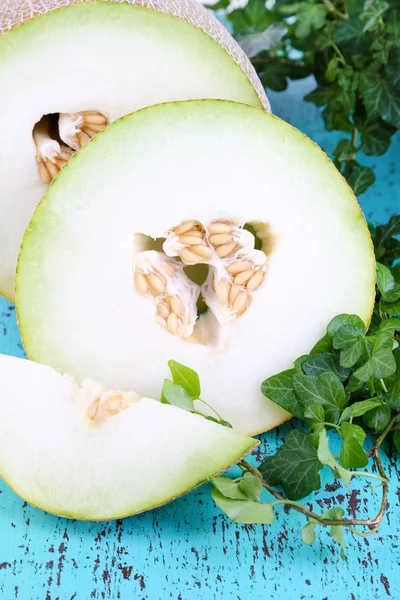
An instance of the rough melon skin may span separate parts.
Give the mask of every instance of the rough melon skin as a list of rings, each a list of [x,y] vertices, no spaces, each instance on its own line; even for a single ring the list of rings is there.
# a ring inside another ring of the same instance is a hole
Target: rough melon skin
[[[52,2],[35,0],[28,2],[0,2],[0,76],[0,89],[8,90],[0,99],[0,145],[7,150],[0,163],[0,292],[13,301],[16,260],[23,232],[37,204],[47,188],[47,182],[40,174],[42,151],[33,139],[34,126],[46,115],[74,116],[91,111],[101,112],[109,123],[135,110],[161,102],[202,98],[226,98],[269,109],[267,98],[250,63],[238,45],[212,14],[192,0],[167,2]],[[68,140],[60,134],[66,145]]]
[[[248,77],[255,89],[264,108],[270,111],[270,105],[264,90],[252,64],[240,47],[220,22],[214,16],[212,12],[207,10],[195,0],[101,0],[105,2],[113,2],[131,4],[166,13],[183,20],[202,30],[224,48]],[[0,7],[0,35],[30,19],[65,6],[87,2],[87,0],[2,0]]]
[[[140,394],[159,398],[164,377],[168,376],[166,364],[172,358],[198,371],[202,382],[202,397],[213,405],[226,420],[247,433],[257,434],[277,426],[290,415],[261,395],[261,381],[290,367],[322,337],[331,318],[342,313],[355,313],[369,323],[375,295],[375,261],[369,230],[353,192],[327,156],[305,135],[273,115],[238,103],[206,100],[166,104],[144,109],[116,122],[73,158],[47,192],[25,234],[18,263],[16,293],[18,318],[26,351],[31,359],[49,364],[78,378],[86,376],[126,390],[135,385]],[[143,251],[135,242],[137,233],[154,239],[166,238],[179,224],[193,220],[207,227],[218,221],[252,224],[258,232],[267,261],[264,284],[252,294],[252,301],[245,313],[228,323],[219,321],[216,310],[208,300],[209,310],[198,318],[199,343],[190,343],[166,330],[156,318],[156,299],[135,289],[133,267]]]

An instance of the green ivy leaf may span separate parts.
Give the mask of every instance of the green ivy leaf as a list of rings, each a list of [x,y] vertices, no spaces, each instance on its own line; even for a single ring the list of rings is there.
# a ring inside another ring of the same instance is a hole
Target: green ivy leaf
[[[346,178],[349,184],[352,188],[355,195],[359,195],[365,192],[375,181],[375,175],[371,168],[355,163],[351,170],[350,175]]]
[[[343,442],[340,454],[340,461],[343,467],[347,469],[350,468],[358,468],[365,467],[368,463],[368,458],[361,445],[357,439],[349,436]]]
[[[397,451],[400,452],[400,431],[394,431],[392,439],[394,445]]]
[[[306,38],[314,30],[319,30],[324,26],[328,10],[323,4],[316,4],[311,1],[307,0],[301,3],[297,15],[297,22],[295,30],[298,38]]]
[[[340,555],[342,560],[346,560],[345,549],[344,527],[340,525],[341,526],[332,526],[330,529],[330,534],[333,539],[341,546],[341,551]],[[325,512],[321,517],[325,519],[342,520],[344,515],[344,509],[337,507],[333,507]]]
[[[390,421],[391,417],[391,412],[387,406],[382,404],[382,405],[366,413],[363,417],[363,423],[368,427],[378,432],[383,431]]]
[[[322,352],[319,354],[310,354],[302,363],[302,370],[306,375],[317,376],[331,372],[338,376],[341,381],[343,382],[347,380],[350,374],[350,369],[342,367],[335,356],[329,352]]]
[[[384,154],[389,149],[391,141],[391,137],[395,131],[393,127],[384,122],[382,119],[377,118],[375,119],[356,119],[356,124],[360,132],[362,145],[360,149],[364,154],[369,155],[376,156]]]
[[[264,381],[261,388],[264,395],[271,400],[295,416],[303,419],[303,407],[292,386],[292,377],[299,371],[296,369],[291,369],[271,377]]]
[[[256,476],[249,472],[245,472],[241,479],[239,481],[239,486],[240,490],[244,493],[247,499],[257,502],[259,502],[262,489],[262,485],[260,481]]]
[[[314,542],[316,537],[315,532],[315,523],[307,523],[309,524],[305,525],[301,531],[301,538],[304,543],[308,545],[312,545]]]
[[[389,268],[382,264],[378,262],[376,266],[377,272],[377,285],[379,290],[382,295],[383,299],[387,302],[393,302],[397,301],[400,297],[400,285],[397,284]]]
[[[354,375],[361,381],[366,382],[371,378],[378,379],[388,377],[396,371],[396,362],[392,351],[393,347],[393,340],[384,336],[379,336],[376,340],[373,346],[371,358],[362,366],[355,371]]]
[[[369,116],[373,117],[379,115],[385,121],[400,129],[400,92],[393,87],[388,79],[381,74],[371,75],[366,79],[364,79],[361,85],[361,91],[365,107]]]
[[[400,242],[395,236],[400,235],[400,215],[392,216],[387,224],[376,226],[378,227],[372,229],[372,236],[374,243],[376,256],[380,263],[390,267],[395,260],[400,257]]]
[[[287,32],[287,27],[282,23],[271,23],[264,31],[256,33],[251,33],[243,36],[239,36],[236,38],[243,51],[246,53],[249,58],[253,58],[263,51],[269,51],[276,48],[279,44],[282,38]]]
[[[356,439],[360,444],[362,446],[366,437],[365,431],[358,425],[351,423],[345,422],[341,424],[340,429],[343,439],[347,439],[352,438]]]
[[[272,524],[274,518],[273,507],[269,504],[262,504],[257,502],[253,502],[249,500],[237,500],[225,497],[221,492],[214,488],[211,493],[215,503],[234,523],[251,524]]]
[[[260,465],[259,469],[264,479],[273,485],[281,484],[288,498],[292,500],[298,500],[319,489],[321,484],[319,473],[322,465],[318,459],[317,452],[312,444],[310,434],[295,430],[290,432],[286,439],[284,444],[273,457],[269,457]]]
[[[318,449],[317,453],[319,461],[323,464],[329,466],[335,473],[338,477],[342,478],[346,486],[349,487],[351,479],[354,474],[340,466],[332,454],[329,448],[329,442],[326,430],[323,430],[320,434]]]
[[[187,392],[187,390],[180,385],[175,384],[169,380],[165,378],[162,390],[162,397],[161,399],[162,403],[169,404],[188,411],[194,411],[193,397]]]
[[[328,325],[327,332],[332,338],[342,326],[353,326],[361,330],[361,331],[365,330],[365,324],[359,316],[355,315],[342,314],[333,318]]]
[[[173,360],[169,360],[168,363],[174,383],[184,388],[188,393],[192,399],[196,399],[200,398],[201,392],[200,380],[198,374],[194,370],[179,363]]]
[[[247,500],[248,498],[246,494],[242,491],[240,487],[239,482],[235,481],[228,477],[224,476],[219,476],[215,477],[210,477],[209,480],[211,484],[224,496],[228,498],[233,499]]]
[[[346,398],[344,388],[338,377],[332,373],[326,373],[318,377],[308,376],[301,374],[297,374],[293,376],[292,381],[293,389],[307,411],[309,404],[320,403],[324,409],[327,422],[333,423],[337,423],[340,417],[341,412],[346,404]]]
[[[363,32],[371,31],[375,31],[380,25],[381,21],[381,15],[390,7],[389,3],[384,0],[366,0],[364,4],[364,10],[361,17],[365,24],[364,23]]]
[[[382,405],[382,401],[378,398],[372,398],[360,402],[356,402],[350,406],[346,407],[341,415],[339,423],[342,423],[351,419],[362,416],[369,411],[377,407]]]

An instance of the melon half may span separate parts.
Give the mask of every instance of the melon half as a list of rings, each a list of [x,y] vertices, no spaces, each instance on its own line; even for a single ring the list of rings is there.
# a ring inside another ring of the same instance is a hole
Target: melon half
[[[154,508],[186,492],[235,463],[257,445],[257,441],[229,428],[213,423],[205,418],[130,392],[126,393],[106,389],[98,383],[86,379],[80,386],[70,377],[58,373],[50,368],[21,359],[0,355],[0,476],[21,496],[30,503],[51,513],[83,520],[107,520],[126,516]]]
[[[368,324],[374,301],[375,264],[369,231],[353,192],[325,154],[302,133],[267,112],[234,102],[208,100],[166,104],[144,109],[114,123],[74,156],[50,187],[24,235],[17,272],[17,313],[27,356],[80,379],[86,376],[113,388],[138,390],[138,394],[158,398],[170,358],[196,369],[202,381],[203,395],[231,425],[251,435],[268,430],[288,418],[289,414],[263,396],[260,389],[263,379],[287,368],[324,334],[328,322],[339,313],[356,313]]]
[[[253,67],[239,47],[213,15],[194,0],[87,1],[65,0],[0,0],[0,182],[0,292],[13,300],[16,261],[24,230],[48,185],[72,154],[115,119],[142,107],[166,101],[205,98],[218,98],[236,100],[260,107],[269,108],[267,99]]]

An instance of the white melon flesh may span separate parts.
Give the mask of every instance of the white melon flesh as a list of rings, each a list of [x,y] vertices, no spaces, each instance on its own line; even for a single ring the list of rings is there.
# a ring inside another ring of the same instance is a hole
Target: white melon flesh
[[[156,507],[188,491],[236,462],[253,448],[257,442],[241,433],[214,423],[202,417],[133,393],[125,394],[120,409],[109,412],[105,409],[107,399],[122,398],[120,394],[104,390],[93,382],[85,381],[82,389],[69,376],[62,376],[51,368],[0,354],[0,476],[21,496],[30,503],[54,514],[85,520],[107,520],[126,516]],[[102,400],[95,418],[88,418],[90,407],[100,395]]]
[[[28,357],[79,378],[88,376],[112,387],[137,390],[141,394],[158,398],[170,358],[196,369],[203,383],[203,396],[234,426],[252,434],[270,429],[290,416],[262,395],[260,387],[263,379],[291,366],[294,359],[307,352],[324,333],[328,322],[339,313],[356,313],[368,324],[373,304],[375,272],[373,251],[368,229],[354,194],[326,155],[299,131],[268,113],[237,103],[208,100],[168,104],[145,109],[117,121],[77,154],[50,187],[27,230],[22,245],[17,274],[17,313]],[[190,227],[194,236],[207,229],[209,242],[218,243],[211,233],[234,222],[235,251],[220,260],[215,246],[211,258],[197,261],[208,263],[216,282],[207,281],[201,290],[209,308],[193,325],[192,285],[176,252],[183,252],[176,235]],[[229,303],[222,302],[219,284],[232,286],[231,264],[244,257],[265,281],[250,294],[245,283],[238,291],[253,301],[236,314]],[[172,295],[184,301],[186,313],[171,334],[161,314]],[[261,251],[252,250],[254,238],[240,227],[250,222],[263,242]],[[163,281],[160,290],[141,294],[157,272]],[[151,248],[150,238],[168,238],[162,249],[160,240]]]
[[[24,230],[47,186],[38,173],[42,158],[48,159],[53,177],[62,163],[56,160],[59,152],[63,161],[69,158],[69,148],[78,149],[73,136],[80,112],[99,111],[108,123],[139,108],[167,101],[203,98],[218,98],[236,100],[260,107],[269,107],[265,94],[253,68],[240,48],[214,16],[194,0],[145,0],[125,2],[84,2],[69,0],[1,0],[0,5],[0,168],[0,292],[13,300],[15,269],[18,252]],[[33,135],[34,126],[46,115],[63,115],[60,125],[61,140],[57,138],[57,131],[51,131],[52,142],[46,144],[42,137]]]

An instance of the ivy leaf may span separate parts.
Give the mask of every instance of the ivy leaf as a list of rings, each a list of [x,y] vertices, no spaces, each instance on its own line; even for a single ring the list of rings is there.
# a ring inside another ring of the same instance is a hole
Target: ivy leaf
[[[349,326],[353,326],[365,331],[365,324],[359,316],[351,314],[340,314],[332,319],[328,325],[327,330],[328,334],[333,337],[341,327],[345,325]]]
[[[341,524],[340,526],[332,526],[330,529],[330,534],[335,541],[341,546],[341,551],[340,555],[342,560],[346,560],[345,549],[344,528]],[[337,507],[332,507],[322,515],[322,518],[331,520],[342,520],[344,515],[344,509]]]
[[[391,417],[391,412],[386,405],[382,404],[382,405],[366,413],[363,417],[363,423],[368,427],[378,432],[383,431],[390,421]]]
[[[398,90],[400,90],[400,49],[395,47],[390,53],[387,61],[385,67],[385,72],[391,84]]]
[[[387,393],[383,396],[386,404],[390,410],[396,410],[400,409],[400,351],[397,355],[398,358],[397,363],[396,375],[394,380],[390,386]]]
[[[311,545],[314,543],[316,537],[315,532],[315,523],[309,523],[305,525],[301,531],[301,538],[304,544]]]
[[[394,431],[392,439],[394,445],[397,451],[400,452],[400,431],[396,430],[398,431]]]
[[[390,316],[399,316],[400,314],[400,300],[397,300],[397,301],[390,303],[381,302],[381,306],[382,310]]]
[[[371,378],[378,379],[388,377],[396,371],[396,362],[392,351],[393,345],[392,339],[385,336],[379,336],[376,340],[373,347],[371,358],[362,366],[355,371],[354,376],[361,381],[366,382]]]
[[[328,10],[324,5],[315,3],[311,1],[306,1],[301,3],[297,14],[297,24],[295,30],[297,37],[302,38],[306,38],[314,30],[319,30],[324,26]]]
[[[354,474],[340,466],[332,454],[329,448],[329,442],[327,434],[325,428],[320,434],[318,449],[317,455],[320,462],[325,465],[329,466],[338,476],[342,478],[346,486],[349,488],[351,479]]]
[[[198,374],[193,370],[173,360],[169,360],[168,363],[172,376],[174,383],[184,388],[188,393],[192,399],[196,399],[200,398],[201,392],[200,380]]]
[[[356,364],[361,356],[364,344],[363,343],[363,339],[365,336],[365,327],[363,322],[362,325],[344,325],[339,328],[333,337],[333,348],[341,350],[340,357],[340,362],[341,366],[349,368]]]
[[[331,352],[333,347],[332,344],[332,337],[333,336],[328,333],[326,333],[315,345],[310,352],[310,357],[314,355],[325,353],[329,353]]]
[[[308,376],[301,374],[297,374],[293,376],[292,381],[293,388],[305,408],[314,403],[320,403],[324,409],[327,422],[333,423],[337,423],[340,417],[341,412],[346,404],[346,398],[344,388],[338,377],[332,373],[326,373],[318,377]]]
[[[392,302],[397,301],[400,297],[400,285],[397,284],[389,268],[382,264],[378,262],[376,266],[377,270],[377,285],[379,290],[382,295],[383,299],[388,302]]]
[[[240,490],[244,493],[247,499],[257,502],[259,502],[262,489],[262,485],[259,479],[250,472],[245,472],[241,479],[238,481]]]
[[[352,437],[357,440],[360,444],[362,446],[366,437],[365,431],[358,425],[351,423],[345,422],[341,425],[340,429],[343,439],[348,439]]]
[[[373,116],[379,115],[383,120],[393,125],[398,129],[400,128],[400,92],[393,87],[387,78],[381,75],[371,76],[361,84],[361,92],[368,115]]]
[[[249,58],[253,58],[263,51],[270,51],[278,46],[282,38],[288,31],[286,26],[282,23],[272,23],[263,32],[249,34],[245,36],[238,36],[236,39],[243,50]]]
[[[365,467],[368,463],[368,458],[361,445],[355,437],[349,436],[344,439],[341,450],[340,455],[340,461],[343,467],[347,469],[350,468],[358,468]]]
[[[360,150],[365,154],[368,155],[376,156],[384,154],[390,148],[391,138],[396,129],[389,125],[379,118],[376,119],[356,119],[356,124],[360,133],[362,142]]]
[[[387,224],[376,226],[378,227],[372,229],[372,236],[374,243],[376,255],[380,263],[390,267],[394,261],[396,259],[400,257],[400,241],[395,238],[396,235],[400,235],[400,215],[392,216]]]
[[[240,489],[239,483],[226,476],[219,476],[215,477],[210,477],[209,480],[212,484],[221,494],[227,498],[244,500],[248,499],[246,494]]]
[[[349,184],[352,188],[355,195],[359,195],[365,192],[375,181],[375,175],[371,168],[355,163],[351,170],[350,175],[346,178]]]
[[[303,407],[292,386],[292,377],[299,371],[296,369],[291,369],[271,377],[264,381],[262,385],[262,393],[268,398],[298,418],[303,418]]]
[[[385,336],[392,337],[396,331],[400,333],[400,319],[394,318],[389,318],[383,320],[379,326],[377,331],[377,335],[381,336]]]
[[[363,30],[364,32],[371,31],[375,31],[379,26],[381,21],[380,18],[383,13],[388,9],[390,5],[384,0],[366,0],[364,4],[364,10],[361,16],[362,19],[365,23]]]
[[[221,492],[214,488],[211,493],[213,499],[216,505],[235,523],[252,524],[272,524],[274,518],[273,507],[269,504],[263,504],[247,500],[237,500],[225,497]]]
[[[378,398],[374,398],[358,402],[356,402],[350,406],[346,407],[341,415],[339,423],[342,423],[351,419],[362,416],[369,411],[377,407],[382,405],[382,401]]]
[[[342,367],[338,362],[335,356],[329,352],[322,352],[318,354],[310,354],[302,363],[302,370],[306,375],[317,376],[330,372],[336,374],[342,382],[346,381],[350,374],[350,369]],[[331,340],[330,335],[329,338]]]
[[[300,431],[293,430],[288,435],[283,446],[278,451],[274,456],[268,458],[260,465],[259,469],[262,475],[267,481],[273,485],[281,484],[288,498],[292,500],[297,500],[306,496],[312,492],[319,489],[321,485],[319,473],[322,465],[318,459],[317,452],[312,444],[310,435]]]
[[[166,404],[170,404],[184,410],[190,411],[194,410],[193,398],[187,391],[187,390],[180,385],[175,384],[169,380],[165,378],[162,390],[162,395],[161,402]]]

